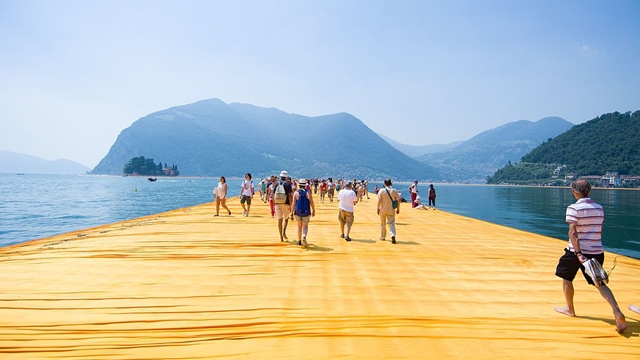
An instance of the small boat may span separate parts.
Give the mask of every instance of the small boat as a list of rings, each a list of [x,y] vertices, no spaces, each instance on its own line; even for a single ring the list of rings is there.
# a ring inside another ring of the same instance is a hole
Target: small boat
[[[149,181],[153,182],[157,181],[157,178],[149,177],[148,180]]]

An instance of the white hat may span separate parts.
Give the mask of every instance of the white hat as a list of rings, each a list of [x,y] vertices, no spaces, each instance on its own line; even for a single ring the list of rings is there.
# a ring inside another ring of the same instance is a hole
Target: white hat
[[[417,197],[416,195],[416,200],[420,200],[421,199],[419,195]]]
[[[289,176],[287,171],[284,170],[280,172],[280,176],[281,178],[283,177],[287,177]]]
[[[307,184],[307,180],[305,179],[300,179],[298,183],[298,184],[302,186],[306,186]]]

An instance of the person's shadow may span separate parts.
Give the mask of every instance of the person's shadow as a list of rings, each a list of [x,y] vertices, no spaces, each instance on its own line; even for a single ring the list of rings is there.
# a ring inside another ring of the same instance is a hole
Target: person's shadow
[[[372,239],[355,239],[351,238],[352,243],[353,242],[366,243],[376,243],[376,241]]]
[[[619,335],[627,338],[631,338],[633,337],[640,338],[640,321],[632,315],[632,316],[625,315],[627,324],[627,329]],[[613,331],[615,331],[616,324],[615,319],[611,318],[605,318],[589,316],[578,316],[577,314],[576,318],[589,319],[587,320],[601,321],[613,326]]]
[[[402,241],[398,240],[397,239],[396,244],[405,245],[421,245],[420,243],[413,241]]]
[[[317,251],[322,252],[333,251],[333,248],[317,246],[311,243],[308,243],[308,248],[307,246],[306,250],[311,251]]]

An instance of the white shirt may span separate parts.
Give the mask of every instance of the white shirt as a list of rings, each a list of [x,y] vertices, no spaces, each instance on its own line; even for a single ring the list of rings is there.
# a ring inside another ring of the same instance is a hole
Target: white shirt
[[[255,192],[252,180],[244,180],[241,186],[242,188],[241,195],[250,196],[250,197],[253,196],[254,192]]]
[[[213,192],[217,197],[221,199],[225,199],[226,197],[226,192],[224,188],[226,184],[226,183],[219,182],[218,186],[213,190],[218,190]]]
[[[345,189],[340,190],[338,194],[339,206],[340,209],[350,212],[354,212],[354,204],[358,199],[356,194],[353,190]]]

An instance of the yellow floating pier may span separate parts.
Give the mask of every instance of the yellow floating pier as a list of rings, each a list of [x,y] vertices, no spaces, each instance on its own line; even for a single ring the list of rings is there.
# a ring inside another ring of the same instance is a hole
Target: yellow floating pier
[[[356,206],[356,219],[349,244],[340,238],[336,202],[320,204],[316,196],[317,215],[310,223],[308,250],[295,245],[296,227],[291,223],[287,233],[290,242],[280,243],[276,222],[268,213],[268,206],[255,197],[250,218],[242,217],[238,198],[228,199],[233,215],[215,217],[212,203],[65,234],[0,249],[0,359],[209,359],[213,358],[302,359],[363,358],[398,359],[640,359],[640,315],[626,310],[628,303],[640,304],[640,261],[620,256],[609,284],[626,315],[629,327],[623,335],[616,333],[612,312],[605,300],[578,275],[575,300],[577,317],[571,319],[552,310],[565,304],[560,281],[554,274],[556,262],[567,242],[443,212],[415,210],[404,204],[397,219],[398,244],[380,241],[375,195]],[[606,269],[611,268],[615,254],[607,253]]]

